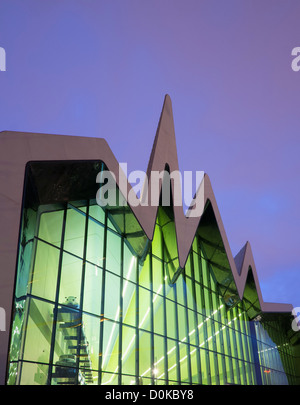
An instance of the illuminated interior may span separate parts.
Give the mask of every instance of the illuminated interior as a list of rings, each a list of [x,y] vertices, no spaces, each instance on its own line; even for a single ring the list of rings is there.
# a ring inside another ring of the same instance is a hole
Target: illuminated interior
[[[295,380],[292,352],[288,339],[282,330],[279,318],[251,317],[255,302],[237,300],[230,274],[209,257],[209,244],[205,234],[210,217],[208,207],[205,225],[196,234],[185,267],[179,267],[174,221],[171,208],[159,207],[153,241],[149,241],[128,206],[104,209],[96,204],[94,190],[90,190],[88,199],[70,199],[71,191],[67,199],[60,195],[45,198],[45,189],[36,197],[34,190],[41,190],[39,183],[43,173],[38,172],[39,164],[31,164],[24,204],[16,279],[14,309],[7,377],[7,384],[75,385],[80,384],[124,385],[213,384],[292,384]],[[220,282],[220,271],[222,271],[224,282]],[[245,293],[250,291],[251,279]],[[95,172],[100,168],[93,163]]]

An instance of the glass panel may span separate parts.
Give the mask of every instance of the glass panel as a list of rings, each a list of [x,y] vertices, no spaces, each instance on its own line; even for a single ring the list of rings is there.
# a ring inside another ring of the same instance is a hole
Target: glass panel
[[[61,243],[61,239],[62,227],[64,212],[62,209],[61,211],[47,212],[41,214],[40,217],[38,236],[40,238],[60,248]]]
[[[195,290],[195,286],[192,280],[193,279],[191,279],[187,277],[186,280],[187,298],[187,306],[191,309],[196,309],[196,303]]]
[[[119,324],[115,322],[104,321],[104,327],[103,344],[102,369],[104,371],[109,371],[113,373],[118,373],[119,347]],[[113,376],[111,376],[111,381],[113,380]]]
[[[150,291],[140,287],[139,290],[139,328],[145,329],[150,331],[151,324],[150,319],[150,300],[151,302],[150,295]]]
[[[92,265],[86,262],[85,271],[84,292],[83,311],[89,312],[93,314],[100,315],[101,311],[102,282],[102,272],[103,270],[95,265]]]
[[[162,337],[154,335],[154,355],[155,361],[153,371],[154,378],[154,382],[155,384],[159,383],[159,380],[162,380],[161,383],[164,383],[165,378],[166,380],[165,369],[166,356],[165,349],[165,339]]]
[[[179,361],[180,365],[180,374],[181,382],[184,383],[190,383],[189,372],[188,350],[188,345],[187,345],[184,343],[180,343],[179,347],[180,349]]]
[[[147,255],[147,256],[143,264],[143,266],[141,270],[140,269],[139,279],[139,285],[149,289],[150,285],[150,263],[149,265],[150,259],[150,255]]]
[[[63,256],[61,274],[60,285],[59,302],[64,304],[78,307],[80,303],[81,288],[82,270],[83,263],[82,259],[80,259],[68,253],[64,253]]]
[[[162,294],[163,281],[162,270],[162,262],[159,260],[155,258],[153,258],[152,263],[153,268],[152,272],[153,276],[153,290],[155,293],[156,294]]]
[[[176,284],[177,296],[177,303],[178,303],[184,306],[185,304],[185,282],[182,275],[181,274],[177,280]]]
[[[109,318],[113,320],[118,321],[121,315],[120,312],[120,278],[106,271],[105,290],[105,297],[104,314],[105,318]]]
[[[178,368],[176,352],[177,352],[177,344],[175,341],[168,339],[168,353],[167,351],[168,359],[168,376],[169,382],[178,382],[177,375],[177,366]]]
[[[122,373],[133,375],[135,375],[135,368],[136,366],[135,361],[136,351],[135,342],[136,336],[135,329],[129,327],[123,326],[122,331],[122,358],[121,356],[122,364]]]
[[[106,268],[111,271],[118,275],[120,275],[121,267],[121,237],[118,235],[108,230],[107,235],[107,245],[106,264]]]
[[[164,300],[163,296],[156,295],[153,300],[154,316],[154,332],[164,336],[165,333],[165,326],[164,328],[165,321]]]
[[[103,267],[104,257],[103,253],[104,233],[104,229],[102,226],[91,220],[89,220],[88,223],[87,249],[86,252],[86,260],[91,262],[99,266]]]
[[[187,339],[187,324],[186,311],[185,307],[181,306],[182,305],[177,305],[178,323],[178,337],[180,341],[184,340],[185,342]]]
[[[114,373],[102,373],[102,385],[118,385],[119,381],[118,380],[118,374]]]
[[[192,384],[198,384],[202,382],[199,380],[201,374],[199,360],[199,355],[198,348],[196,347],[191,346],[190,351],[191,366],[192,380]]]
[[[169,338],[173,338],[176,339],[177,337],[177,332],[176,334],[177,326],[177,325],[175,317],[175,304],[173,301],[167,300],[166,300],[167,326],[167,335]]]
[[[145,380],[146,377],[151,378],[152,376],[152,372],[153,366],[151,363],[151,350],[149,350],[151,347],[151,337],[150,333],[142,331],[140,331],[139,334],[139,365],[140,377],[142,377],[143,384],[148,384]]]
[[[53,317],[53,312],[54,306],[46,302],[35,299],[30,299],[29,304],[29,310],[26,328],[26,337],[24,349],[23,360],[33,361],[44,363],[49,363],[50,350],[52,333]]]
[[[152,243],[152,251],[153,255],[154,255],[161,259],[163,258],[162,249],[162,237],[160,225],[155,227],[154,235]]]
[[[105,220],[105,214],[103,209],[97,204],[95,205],[90,205],[89,210],[89,216],[95,219],[103,224],[104,224]]]
[[[208,351],[202,348],[201,350],[200,348],[201,369],[201,372],[202,384],[206,385],[211,384],[210,370],[209,353]]]
[[[64,244],[64,250],[74,254],[80,257],[83,257],[84,238],[85,228],[85,221],[86,223],[85,215],[76,211],[75,209],[67,209],[67,213]]]
[[[252,336],[247,315],[241,302],[235,308],[227,309],[218,295],[212,269],[201,253],[196,238],[193,244],[193,253],[188,258],[184,272],[179,277],[174,285],[166,278],[168,266],[172,275],[178,268],[177,252],[163,261],[162,256],[169,253],[167,249],[162,249],[163,241],[161,229],[156,227],[152,244],[143,264],[139,264],[126,240],[111,229],[105,232],[103,210],[96,205],[90,207],[87,233],[85,232],[87,207],[81,207],[79,212],[73,208],[67,210],[64,246],[60,251],[64,212],[60,211],[45,213],[40,216],[39,237],[31,244],[35,259],[31,261],[30,250],[26,257],[33,265],[32,277],[29,283],[31,296],[15,302],[15,314],[12,335],[9,370],[9,383],[44,384],[48,382],[48,371],[52,384],[163,384],[252,384],[257,383],[254,362],[258,358],[263,384],[285,384],[293,380],[294,375],[286,376],[285,371],[294,374],[291,349],[277,322],[256,322],[256,336]],[[84,238],[87,234],[87,245],[84,251]],[[59,291],[58,302],[55,302],[57,287]],[[254,348],[257,343],[258,353],[254,354]],[[29,265],[25,279],[27,285]],[[52,330],[53,323],[57,329]]]
[[[36,253],[34,265],[31,294],[53,301],[55,300],[57,281],[58,268],[59,264],[60,250],[53,247],[52,246],[40,241],[37,241],[36,246]]]
[[[23,385],[45,385],[47,384],[48,372],[49,366],[44,364],[40,364],[23,362],[21,371],[22,369],[20,384]]]
[[[124,242],[124,266],[123,275],[126,280],[129,280],[133,282],[136,282],[136,266],[137,260],[128,247]]]
[[[86,338],[86,340],[82,339],[81,345],[83,346],[81,350],[82,354],[88,354],[84,359],[88,361],[83,365],[88,372],[86,374],[86,381],[96,383],[98,378],[98,373],[92,375],[90,369],[97,370],[99,366],[99,360],[102,356],[99,356],[99,351],[100,329],[100,319],[97,317],[83,314],[84,335]]]
[[[199,346],[197,345],[199,344],[198,341],[197,337],[198,335],[198,330],[196,321],[197,321],[196,313],[190,310],[188,310],[188,316],[189,334],[189,340],[191,345]]]

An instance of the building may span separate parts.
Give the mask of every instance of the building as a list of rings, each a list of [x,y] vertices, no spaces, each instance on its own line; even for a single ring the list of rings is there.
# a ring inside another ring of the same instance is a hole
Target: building
[[[246,243],[236,257],[232,255],[208,176],[203,176],[202,191],[205,203],[200,216],[186,218],[181,206],[148,206],[124,204],[102,208],[97,203],[97,176],[106,169],[115,174],[117,187],[122,181],[119,165],[104,139],[40,134],[1,132],[1,168],[0,305],[6,312],[5,331],[0,331],[0,384],[127,384],[300,384],[299,355],[299,331],[293,331],[292,305],[263,302],[250,244]],[[177,171],[178,165],[171,101],[166,95],[148,167],[148,176],[154,171]]]

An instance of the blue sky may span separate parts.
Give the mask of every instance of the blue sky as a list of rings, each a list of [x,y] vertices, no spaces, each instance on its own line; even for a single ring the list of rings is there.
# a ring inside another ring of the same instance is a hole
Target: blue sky
[[[165,93],[172,98],[180,170],[202,170],[209,174],[233,254],[237,253],[248,239],[251,244],[265,301],[290,303],[300,307],[299,211],[300,199],[299,175],[300,171],[300,137],[299,133],[300,73],[291,69],[292,49],[300,45],[300,1],[255,1],[147,0],[142,1],[128,0],[0,0],[0,46],[6,50],[6,72],[0,72],[0,130],[8,130],[99,137],[105,138],[119,161],[128,163],[128,171],[146,169]]]

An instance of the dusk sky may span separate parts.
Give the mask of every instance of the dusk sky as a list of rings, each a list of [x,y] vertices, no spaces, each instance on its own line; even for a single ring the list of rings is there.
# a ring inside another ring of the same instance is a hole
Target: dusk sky
[[[128,170],[146,170],[165,94],[169,94],[172,101],[180,170],[205,171],[210,177],[233,255],[237,254],[247,240],[251,243],[264,301],[289,303],[300,308],[300,250],[299,246],[300,168],[300,73],[291,68],[293,48],[300,47],[300,2],[288,0],[227,0],[211,1],[191,0],[0,0],[0,45],[6,52],[6,71],[0,71],[0,131],[7,130],[105,138],[119,162],[128,162]]]

